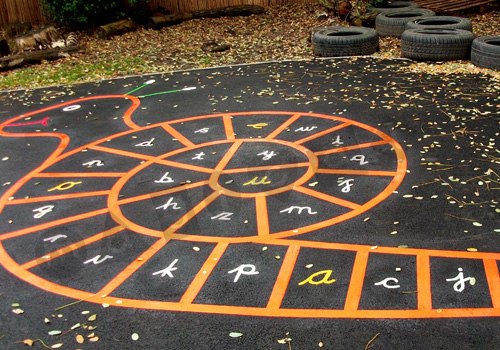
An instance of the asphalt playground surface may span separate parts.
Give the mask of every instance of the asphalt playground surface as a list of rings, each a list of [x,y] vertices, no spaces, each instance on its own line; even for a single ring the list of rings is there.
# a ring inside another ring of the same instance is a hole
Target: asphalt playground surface
[[[408,72],[409,61],[367,58],[278,62],[122,78],[86,84],[0,93],[0,349],[24,348],[33,341],[33,348],[99,349],[500,349],[500,227],[499,218],[500,163],[498,155],[500,84],[480,75],[436,75]]]

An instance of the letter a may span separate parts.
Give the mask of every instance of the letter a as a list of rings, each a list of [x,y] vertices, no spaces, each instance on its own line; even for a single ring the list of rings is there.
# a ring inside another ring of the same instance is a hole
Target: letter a
[[[337,281],[336,280],[336,279],[331,278],[331,276],[333,272],[332,270],[323,270],[312,274],[304,280],[297,284],[300,286],[307,284],[317,285],[324,284],[331,284]],[[324,276],[320,279],[316,279],[315,281],[315,278],[320,276],[322,275]]]
[[[356,161],[360,163],[360,165],[365,165],[369,163],[366,159],[364,155],[355,155],[349,160],[354,161]]]

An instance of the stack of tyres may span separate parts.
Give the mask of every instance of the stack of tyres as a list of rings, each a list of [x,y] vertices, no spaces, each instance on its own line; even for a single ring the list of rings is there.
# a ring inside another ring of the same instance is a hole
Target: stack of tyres
[[[401,52],[403,57],[416,60],[439,61],[462,60],[468,59],[470,56],[471,47],[474,36],[472,32],[472,25],[471,21],[465,18],[450,16],[435,16],[431,17],[424,17],[412,20],[407,23],[404,31],[401,37]]]
[[[396,37],[400,38],[402,34],[405,30],[406,23],[410,21],[422,17],[427,17],[436,15],[433,11],[427,9],[417,8],[406,8],[408,9],[391,10],[377,15],[375,23],[376,25],[376,30],[380,36],[387,36]]]
[[[474,35],[470,31],[459,29],[424,28],[422,29],[411,29],[407,30],[402,34],[401,47],[402,57],[418,60],[440,61],[459,60],[467,59],[470,55],[470,50]]]

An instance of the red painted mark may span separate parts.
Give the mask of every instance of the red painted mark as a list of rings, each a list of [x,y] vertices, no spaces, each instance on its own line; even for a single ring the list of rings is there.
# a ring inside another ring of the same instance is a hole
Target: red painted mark
[[[50,117],[46,117],[41,120],[37,121],[25,122],[15,123],[7,125],[5,126],[8,127],[29,126],[33,125],[37,125],[39,124],[44,126],[48,126],[48,123],[50,119]]]

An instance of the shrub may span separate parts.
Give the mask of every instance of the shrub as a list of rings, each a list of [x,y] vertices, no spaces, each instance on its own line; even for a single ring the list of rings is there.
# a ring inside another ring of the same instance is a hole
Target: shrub
[[[44,7],[48,15],[53,21],[59,25],[69,27],[73,29],[82,29],[92,27],[125,17],[129,14],[134,14],[140,8],[145,9],[148,0],[57,0],[44,0]]]

